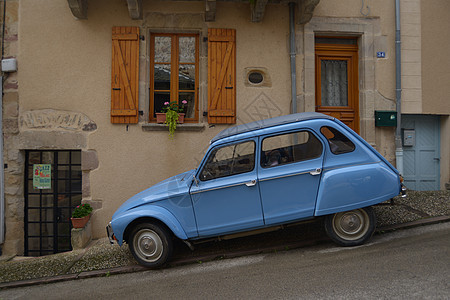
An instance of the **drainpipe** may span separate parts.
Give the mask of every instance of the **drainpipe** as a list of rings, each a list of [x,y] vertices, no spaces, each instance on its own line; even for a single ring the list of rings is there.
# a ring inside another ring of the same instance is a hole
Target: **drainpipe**
[[[289,2],[289,11],[290,33],[290,57],[291,79],[291,92],[292,106],[291,113],[293,114],[297,113],[297,98],[296,93],[297,95],[296,82],[296,58],[295,35],[295,2]]]
[[[4,165],[3,156],[4,152],[3,145],[3,88],[3,76],[0,76],[0,81],[1,85],[0,86],[0,245],[3,245],[5,236],[5,211],[4,182]],[[5,27],[6,19],[5,21],[6,13],[6,0],[3,0],[3,9],[2,40],[1,59],[3,59],[4,53],[4,45]],[[2,254],[1,247],[0,249],[0,255]]]
[[[396,67],[396,101],[397,121],[397,125],[395,134],[396,156],[396,167],[400,174],[403,174],[403,151],[402,147],[401,126],[401,96],[402,92],[401,85],[401,42],[400,19],[400,0],[395,0],[395,24],[396,28],[395,35],[395,45]]]
[[[3,125],[2,127],[3,121],[3,108],[2,110],[3,102],[3,76],[0,76],[0,82],[2,83],[0,86],[0,245],[4,244],[5,230],[5,207],[4,200],[5,202],[4,191],[4,171],[3,148]],[[0,257],[2,252],[0,247]]]

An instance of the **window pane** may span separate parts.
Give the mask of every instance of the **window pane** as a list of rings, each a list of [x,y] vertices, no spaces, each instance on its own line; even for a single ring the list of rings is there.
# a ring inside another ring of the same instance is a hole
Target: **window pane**
[[[79,150],[75,151],[71,151],[71,164],[81,164],[81,151],[77,151]]]
[[[58,178],[61,179],[65,179],[69,178],[69,170],[70,168],[67,164],[66,166],[62,165],[58,165]]]
[[[194,63],[195,61],[195,37],[180,37],[179,40],[179,59],[180,63]]]
[[[42,228],[42,235],[45,236],[52,236],[54,233],[53,227],[53,223],[43,223],[41,224]]]
[[[65,222],[65,221],[70,219],[71,215],[71,209],[69,208],[61,208],[63,209],[58,209],[58,212],[59,222]]]
[[[58,250],[62,252],[65,251],[69,251],[73,248],[71,248],[71,244],[70,237],[58,237]]]
[[[327,138],[330,148],[331,152],[334,154],[341,154],[350,152],[354,151],[355,147],[355,145],[343,134],[334,128],[325,126],[321,128],[321,133]]]
[[[40,223],[28,223],[28,236],[40,236]]]
[[[195,92],[182,92],[180,93],[179,94],[179,100],[180,106],[184,107],[184,111],[186,119],[187,118],[194,118],[195,116]],[[185,104],[183,104],[183,100],[184,101],[188,102]]]
[[[321,37],[315,37],[315,43],[318,44],[338,44],[357,45],[357,39],[355,38],[339,38]]]
[[[52,237],[48,237],[46,238],[42,238],[41,240],[42,246],[41,251],[52,251],[53,249],[53,239]]]
[[[164,103],[166,102],[170,102],[170,93],[168,92],[155,92],[154,95],[154,113],[157,113],[162,112],[162,108],[164,107]]]
[[[54,162],[54,152],[42,152],[42,164],[53,164]],[[53,165],[52,168],[53,170]]]
[[[195,90],[195,65],[180,65],[179,68],[179,72],[178,76],[179,80],[179,89],[182,90]]]
[[[58,193],[69,193],[70,191],[69,180],[58,180]]]
[[[70,196],[68,195],[59,194],[57,198],[58,200],[58,207],[70,207]]]
[[[28,162],[30,165],[35,164],[39,164],[40,162],[40,152],[29,152],[29,157]]]
[[[322,144],[315,135],[307,131],[298,132],[289,134],[285,134],[263,139],[261,158],[261,167],[270,167],[303,161],[320,157],[323,149]]]
[[[81,181],[77,180],[72,180],[71,183],[71,192],[74,193],[81,193],[82,184]]]
[[[31,222],[36,222],[40,221],[40,209],[28,209],[28,221]]]
[[[53,194],[43,194],[42,197],[42,207],[53,207],[54,198]]]
[[[82,177],[81,166],[72,166],[71,169],[71,178],[72,180],[77,179],[81,179]]]
[[[58,236],[70,236],[70,221],[64,220],[64,223],[62,219],[57,225],[58,229]]]
[[[171,69],[170,65],[163,64],[159,64],[154,66],[154,89],[157,90],[170,90],[170,79]]]
[[[58,153],[58,163],[61,164],[69,164],[70,152],[68,151],[61,151],[59,152]]]
[[[72,195],[71,200],[71,205],[72,209],[81,204],[82,196],[83,195],[80,194],[76,195]]]
[[[39,250],[40,246],[40,239],[38,238],[29,238],[28,241],[28,250]],[[38,255],[37,253],[36,255]]]
[[[347,68],[347,61],[343,60],[321,60],[321,106],[348,106],[348,91]]]
[[[200,175],[200,179],[203,181],[239,174],[251,171],[254,169],[255,151],[255,142],[246,142],[238,144],[223,147],[213,150],[208,159]]]
[[[51,209],[42,209],[41,212],[41,221],[44,222],[53,222],[54,220],[54,210],[53,208]]]
[[[40,207],[40,195],[28,195],[28,206],[31,207]]]
[[[171,54],[171,37],[162,36],[160,37],[156,36],[158,37],[155,37],[155,62],[170,62]]]

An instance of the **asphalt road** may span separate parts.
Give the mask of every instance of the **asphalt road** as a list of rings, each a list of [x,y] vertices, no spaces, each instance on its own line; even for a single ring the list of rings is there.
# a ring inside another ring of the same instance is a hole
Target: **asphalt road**
[[[173,299],[259,299],[263,298],[278,299],[405,299],[450,299],[450,223],[444,223],[375,236],[368,245],[352,248],[337,247],[330,243],[312,247],[261,255],[250,256],[159,270],[72,281],[0,291],[0,299]]]

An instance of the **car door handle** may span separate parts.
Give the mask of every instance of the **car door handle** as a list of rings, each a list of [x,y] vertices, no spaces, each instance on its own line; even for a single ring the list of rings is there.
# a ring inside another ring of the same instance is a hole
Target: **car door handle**
[[[252,180],[249,182],[245,183],[247,187],[255,186],[256,184],[256,180],[254,180],[256,179]]]
[[[321,174],[322,169],[320,168],[316,168],[315,170],[310,172],[311,175],[317,175]]]

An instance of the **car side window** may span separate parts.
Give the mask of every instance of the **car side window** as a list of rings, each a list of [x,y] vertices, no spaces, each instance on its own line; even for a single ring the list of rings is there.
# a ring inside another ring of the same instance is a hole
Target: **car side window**
[[[255,142],[252,141],[225,146],[214,149],[210,154],[205,165],[200,174],[200,180],[204,181],[239,174],[252,171],[255,165]]]
[[[302,131],[293,133],[279,135],[265,138],[262,143],[261,160],[261,166],[264,168],[274,167],[274,166],[298,162],[320,157],[322,153],[323,148],[322,144],[315,135],[308,131]]]
[[[330,148],[331,152],[334,154],[342,154],[351,152],[355,150],[355,146],[354,143],[338,130],[332,127],[324,126],[325,127],[321,127],[321,132],[323,136],[327,138]]]

